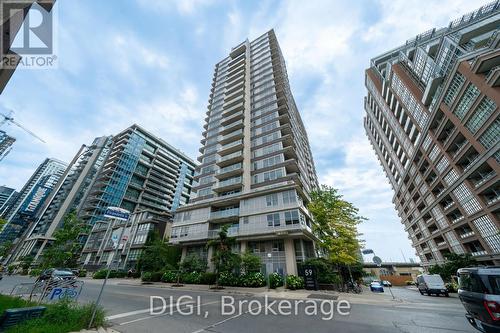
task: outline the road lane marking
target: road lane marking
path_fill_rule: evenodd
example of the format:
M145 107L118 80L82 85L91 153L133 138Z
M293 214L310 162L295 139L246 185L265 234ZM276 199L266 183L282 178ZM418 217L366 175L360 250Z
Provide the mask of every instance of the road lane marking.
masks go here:
M151 308L140 310L132 311L108 316L104 319L108 320L112 320L121 318L135 315L140 314L147 313L152 311L156 311L170 308L173 306L178 306L195 303L194 301L189 301L187 302L182 302L182 303L156 307L152 309Z
M120 326L136 322L140 321L154 318L158 317L165 316L175 313L179 312L179 310L175 310L166 314L156 315L151 315L147 317L143 317L135 319L130 321L124 322L119 324ZM193 307L196 308L206 305L208 305L218 303L220 303L220 301L213 301L211 302L207 302ZM178 305L184 305L182 303Z
M209 329L214 328L217 326L229 321L237 318L243 315L248 313L252 310L259 308L260 308L260 304L258 307L254 308L250 308L246 311L244 312L240 312L240 313L225 319L208 326L196 331L191 332L194 333L201 333L206 331Z

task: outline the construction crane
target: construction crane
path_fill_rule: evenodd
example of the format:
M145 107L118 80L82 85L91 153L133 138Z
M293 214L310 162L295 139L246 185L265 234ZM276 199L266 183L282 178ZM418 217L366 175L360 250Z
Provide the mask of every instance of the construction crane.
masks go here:
M12 116L14 112L11 109L7 114L1 113L0 112L0 127L6 123L14 124L15 125L22 129L37 139L44 143L46 143L44 140L34 133L17 122L16 122Z

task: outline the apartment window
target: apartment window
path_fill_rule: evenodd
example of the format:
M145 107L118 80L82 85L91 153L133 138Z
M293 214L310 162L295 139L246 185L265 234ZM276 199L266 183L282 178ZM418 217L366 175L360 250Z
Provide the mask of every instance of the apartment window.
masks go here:
M269 206L274 206L278 205L278 196L275 192L274 194L266 195L266 204L269 208Z
M467 128L471 133L476 134L477 132L484 124L493 113L496 108L496 103L486 96L481 100L481 101L475 111L467 122L466 125Z
M138 227L138 231L148 231L150 229L150 225L152 224L148 223L143 223L145 224L140 224Z
M145 243L147 238L147 234L141 234L137 235L134 241L134 244L141 244Z
M274 213L272 214L268 214L267 217L268 226L280 226L280 217L279 213Z
M268 172L264 172L263 180L265 181L269 181L274 180L278 178L283 177L283 169L276 169L278 170L273 170Z
M286 225L299 224L299 215L298 210L294 210L290 211L286 211L285 214L285 223Z
M500 235L499 230L487 214L472 221L475 225L483 238L486 242L491 248L492 252L496 253L500 252Z
M290 190L282 193L283 197L283 204L295 203L297 198L296 199L296 194L294 190Z
M499 132L500 134L500 119L496 119L485 131L481 136L479 140L483 146L487 149L488 149L494 146L500 137Z
M201 197L209 195L213 192L212 191L211 187L207 187L207 188L200 189L198 192L198 197Z
M443 99L444 103L448 106L450 107L453 103L457 96L462 86L465 81L465 77L460 73L457 72L454 76L446 93Z
M477 212L481 210L482 208L478 201L464 183L461 183L453 192L453 193L466 212L470 215Z
M461 120L463 120L465 116L479 95L480 93L479 89L474 85L472 83L470 84L469 84L460 100L459 101L454 111L452 112Z
M141 253L141 250L139 249L131 249L128 255L128 260L130 261L134 261L138 259Z

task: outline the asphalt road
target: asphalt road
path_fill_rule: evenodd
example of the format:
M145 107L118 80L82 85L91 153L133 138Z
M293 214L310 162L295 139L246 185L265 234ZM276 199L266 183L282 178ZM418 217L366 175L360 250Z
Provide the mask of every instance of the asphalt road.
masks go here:
M283 313L279 315L278 302L270 307L267 316L265 312L265 299L260 296L228 294L223 291L189 291L185 289L168 289L150 286L134 286L119 284L112 280L106 288L101 303L106 311L113 328L121 332L139 333L144 332L230 333L235 332L271 332L275 333L304 332L312 333L331 332L403 332L414 333L476 332L468 323L464 316L464 310L455 294L450 297L422 296L417 291L404 288L392 288L396 300L393 300L387 289L385 294L376 294L366 291L362 295L341 294L337 301L309 299L300 303L293 299L269 299L268 303L274 301L281 302ZM102 280L86 280L79 302L87 302L96 300ZM14 284L29 281L27 277L5 276L0 283L0 293L9 293ZM157 315L150 315L150 296L162 297L166 302L165 313ZM349 312L348 316L339 314L337 307L344 299L349 301L351 309L341 308L342 313ZM153 302L157 312L163 311L161 299L157 298ZM229 304L230 299L223 296L234 296L235 307L227 305L223 310L221 303ZM243 302L240 312L237 306L239 302ZM287 301L291 304L291 308L287 308ZM312 311L316 303L316 313ZM195 313L187 314L191 309ZM169 304L171 296L173 304Z

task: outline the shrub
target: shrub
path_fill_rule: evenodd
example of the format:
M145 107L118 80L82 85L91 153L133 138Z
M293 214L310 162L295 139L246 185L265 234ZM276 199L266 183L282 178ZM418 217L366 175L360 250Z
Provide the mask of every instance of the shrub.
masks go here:
M216 278L216 274L211 272L205 272L201 274L200 281L199 283L204 284L211 285L215 284Z
M454 282L450 282L445 284L447 291L450 292L454 293L458 292L458 284Z
M241 267L245 273L259 272L262 264L261 263L261 258L258 256L249 251L247 251L241 255Z
M269 275L269 285L271 289L275 289L278 287L283 286L283 279L281 275L279 273L275 272L270 274Z
M101 269L97 271L93 274L93 279L104 279L107 273L107 270L105 269Z
M41 304L48 308L42 317L36 319L28 320L8 329L8 332L21 333L27 332L36 333L64 332L77 331L87 327L94 309L96 305L92 304L81 305L75 302L65 300L50 304ZM2 296L0 300L2 304L2 308L10 308L32 306L35 304L25 301L25 303L17 306L6 305L5 303L19 302L19 299L6 296ZM100 306L96 312L93 327L102 326L105 322L105 313Z
M303 289L304 287L304 279L301 277L300 277L293 275L288 275L286 278L286 285L288 289L292 290Z
M409 280L405 281L406 285L411 286L411 285L415 285L415 282L412 280Z
M78 273L78 277L86 277L87 273L87 270L83 269L79 269Z
M245 274L240 277L240 286L247 287L262 287L266 285L265 275L259 272L255 272L253 273L249 273Z
M8 273L11 274L13 273L16 268L17 267L13 264L11 264L7 266Z
M173 271L167 271L163 273L161 280L163 282L169 283L173 283L177 282L178 274L177 272Z
M151 275L151 281L154 282L160 282L163 275L163 272L161 271L157 272L152 272Z
M29 276L32 277L36 277L41 276L39 275L43 272L42 271L41 269L31 269L29 273Z
M204 272L206 269L206 265L204 261L197 255L193 253L188 255L187 255L181 263L180 266L183 271L188 272Z
M232 273L226 272L221 272L219 278L219 285L226 286L238 286L240 281L239 277L236 275Z
M152 273L150 272L143 272L141 278L142 281L145 282L151 282L152 280Z
M184 273L181 277L183 283L190 284L198 284L202 281L201 280L202 273L198 272L192 272L188 273Z

